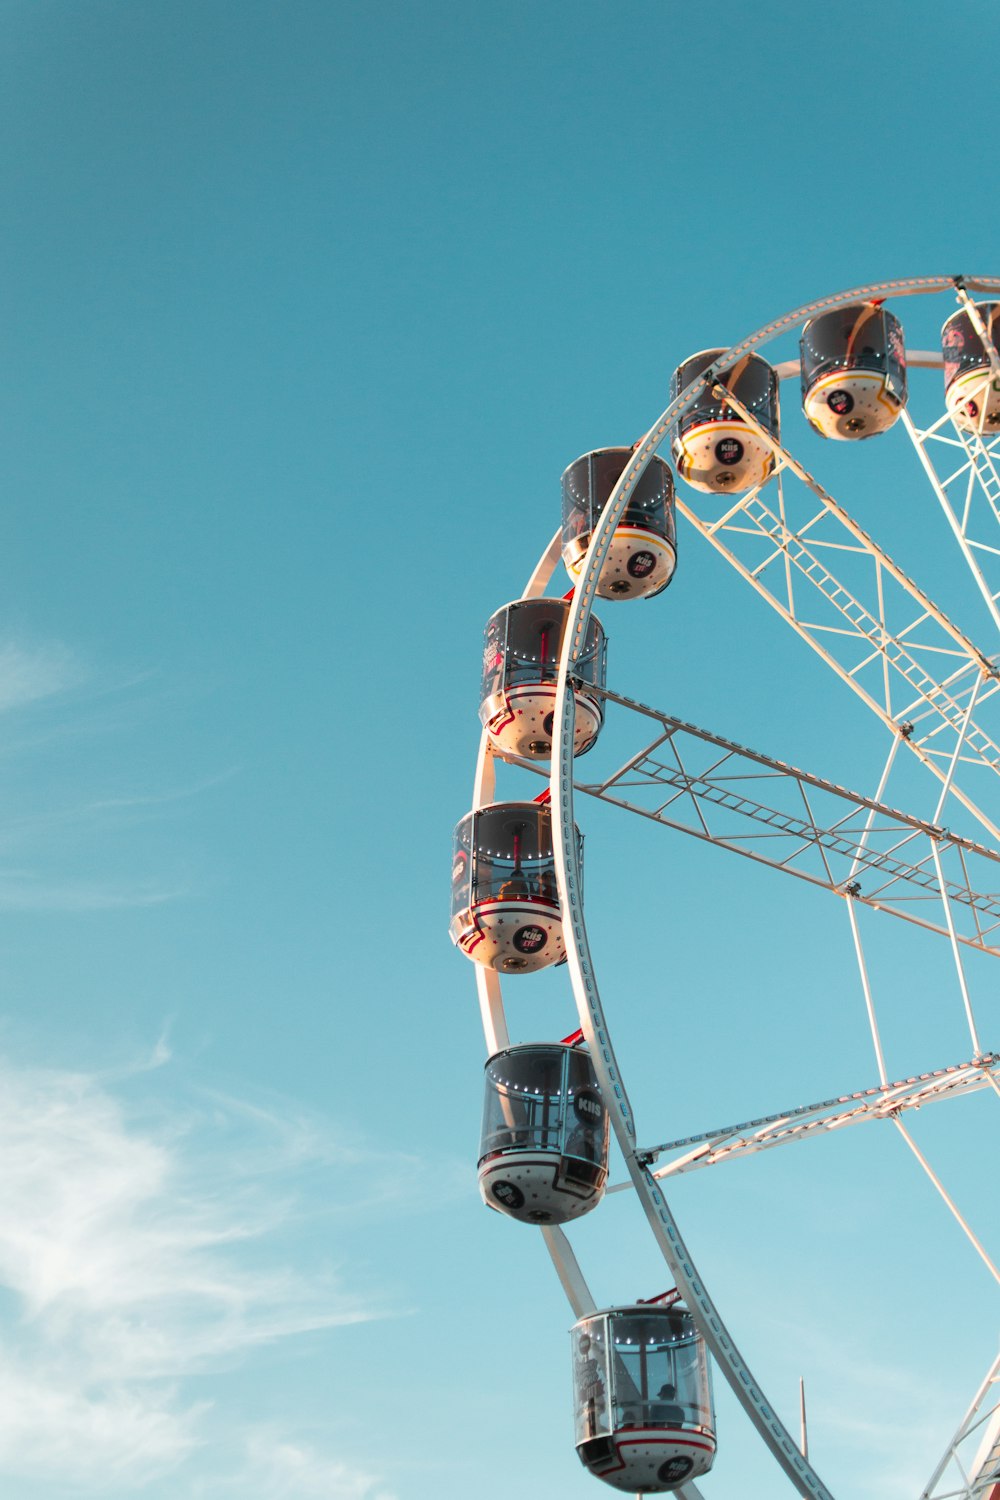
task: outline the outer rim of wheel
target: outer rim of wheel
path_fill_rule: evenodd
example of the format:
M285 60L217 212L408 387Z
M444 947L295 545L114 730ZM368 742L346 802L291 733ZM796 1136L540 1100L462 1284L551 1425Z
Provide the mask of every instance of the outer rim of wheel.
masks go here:
M720 354L698 379L672 400L636 447L595 525L573 594L561 650L557 686L550 784L555 865L562 911L568 970L580 1023L630 1176L658 1245L694 1320L736 1397L783 1472L800 1493L818 1500L834 1500L763 1394L723 1322L688 1251L665 1197L637 1150L634 1117L616 1059L599 992L583 911L580 861L574 830L573 750L575 711L569 677L583 646L603 563L630 493L677 419L726 368L778 335L802 326L808 319L852 302L943 292L960 286L970 293L1000 294L1000 278L947 276L886 281L847 290L804 305L767 324ZM509 1043L498 974L476 967L485 1037L490 1052ZM542 595L561 557L558 531L537 563L523 597ZM481 738L474 790L474 808L493 796L493 753L485 729ZM545 1236L576 1316L588 1310L559 1256L551 1232Z

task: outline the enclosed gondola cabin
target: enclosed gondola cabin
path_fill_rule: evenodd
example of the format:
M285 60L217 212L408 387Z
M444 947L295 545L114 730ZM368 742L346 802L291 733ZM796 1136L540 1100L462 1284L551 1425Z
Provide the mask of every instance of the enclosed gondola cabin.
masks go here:
M530 972L565 960L565 947L554 860L551 815L548 805L531 802L494 803L469 813L454 829L451 937L472 960L503 973ZM583 843L577 830L578 848Z
M692 487L710 493L732 493L744 491L764 483L774 469L774 456L767 435L779 442L780 432L778 380L775 370L761 357L748 353L726 372L716 376L679 418L672 432L672 450L679 474ZM691 357L676 369L671 382L671 402L726 351L710 348ZM764 436L735 409L713 393L719 385L732 393L764 432Z
M968 312L960 309L943 324L941 339L943 356L946 406L956 426L963 430L992 435L1000 429L1000 379L993 373L986 345ZM975 305L992 350L1000 352L1000 303L980 303Z
M802 407L811 426L824 437L839 440L859 440L879 434L893 425L906 403L907 391L903 329L898 319L881 305L861 302L829 311L805 323L800 340Z
M516 601L495 612L486 626L479 716L497 749L530 759L551 758L556 686L560 656L570 605L566 600L543 598ZM594 744L603 722L603 702L599 692L606 680L606 637L599 620L591 614L583 650L574 667L572 680L575 702L574 754L581 755Z
M486 1063L484 1112L478 1172L481 1196L487 1205L525 1224L561 1224L582 1216L601 1200L607 1175L609 1121L590 1056L584 1049L563 1044L526 1044L504 1049Z
M710 1371L705 1346L689 1313L679 1306L642 1305L607 1309L580 1320L572 1330L576 1444L581 1461L590 1472L618 1490L633 1495L671 1491L709 1471L717 1449Z
M667 463L655 455L632 489L613 536L597 585L598 596L613 599L651 597L666 588L673 576L677 561L675 506L673 478ZM562 554L567 571L574 580L579 577L591 537L602 512L634 450L618 446L586 453L567 467L562 476Z

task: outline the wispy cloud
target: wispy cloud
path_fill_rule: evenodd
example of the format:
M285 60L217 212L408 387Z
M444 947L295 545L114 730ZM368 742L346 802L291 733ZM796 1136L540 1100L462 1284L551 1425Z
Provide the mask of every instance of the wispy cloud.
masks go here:
M857 1457L860 1474L853 1479L859 1500L904 1500L922 1491L948 1434L943 1431L942 1414L952 1414L957 1427L964 1395L957 1397L933 1361L912 1370L900 1361L860 1352L849 1323L836 1335L812 1323L809 1328L809 1355L817 1384L824 1394L811 1417L817 1454L851 1453ZM772 1323L772 1332L781 1334L789 1349L802 1339L802 1327L779 1320Z
M196 1494L238 1493L252 1493L255 1500L395 1500L376 1475L320 1454L310 1446L285 1440L280 1435L265 1432L253 1435L246 1445L246 1469L221 1484L213 1480L209 1488L196 1490Z
M157 752L166 724L177 724L179 685L172 689L148 674L124 676L88 665L66 645L30 643L0 638L0 715L6 722L0 753L4 767L4 787L0 807L0 911L85 913L154 906L188 897L202 885L176 832L195 815L192 805L237 774L236 768L208 769L187 764L179 778L174 764L167 778L157 771Z
M219 1104L140 1120L131 1113L110 1082L91 1074L14 1066L0 1059L0 1476L57 1477L75 1488L132 1488L180 1465L205 1442L219 1413L186 1394L185 1378L231 1365L276 1340L386 1315L385 1305L354 1293L332 1271L310 1273L282 1263L273 1250L274 1238L296 1211L296 1173L307 1167L336 1167L333 1131L283 1118L281 1109L255 1111L253 1132L240 1131L239 1111ZM329 1500L390 1500L372 1476L355 1472L277 1434L251 1441L255 1497L324 1495ZM256 1164L261 1137L271 1142L263 1173ZM281 1191L275 1190L275 1169L282 1160ZM239 1424L229 1417L228 1443ZM165 1062L164 1043L151 1061Z
M79 686L85 675L84 668L76 655L66 646L59 644L26 644L9 639L0 641L0 713L9 711Z

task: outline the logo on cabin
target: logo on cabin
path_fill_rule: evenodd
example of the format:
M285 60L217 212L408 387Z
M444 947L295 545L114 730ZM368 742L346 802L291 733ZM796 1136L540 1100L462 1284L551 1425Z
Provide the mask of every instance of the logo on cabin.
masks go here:
M523 954L533 954L539 952L544 946L547 940L547 934L544 929L536 925L529 925L518 929L514 934L512 940L516 949Z
M846 415L854 408L854 399L847 390L838 389L830 392L827 398L828 407L837 415Z
M500 1180L491 1184L491 1191L494 1197L502 1204L509 1209L516 1210L521 1208L524 1204L524 1196L520 1189L508 1181Z
M654 570L656 560L652 552L642 550L632 555L627 561L627 571L634 578L645 578Z
M686 1456L677 1456L664 1463L658 1471L657 1478L662 1481L681 1481L689 1474L693 1464L693 1460Z
M584 1089L576 1093L573 1103L574 1112L581 1121L590 1124L599 1124L602 1118L603 1111L599 1098L592 1090Z
M743 444L734 437L725 437L718 442L715 447L715 455L719 462L725 465L731 466L736 464L743 458L744 452Z

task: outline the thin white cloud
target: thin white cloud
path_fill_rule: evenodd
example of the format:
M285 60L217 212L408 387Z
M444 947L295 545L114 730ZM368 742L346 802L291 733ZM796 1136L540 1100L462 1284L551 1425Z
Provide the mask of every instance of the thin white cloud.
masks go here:
M396 1500L376 1475L319 1453L309 1445L284 1439L279 1434L265 1432L252 1435L246 1446L246 1469L221 1486L223 1493L239 1491L243 1495L252 1493L254 1500ZM218 1493L220 1486L216 1480L203 1493Z
M78 1490L105 1483L129 1485L134 1478L169 1470L189 1456L198 1447L197 1424L203 1408L176 1409L169 1389L154 1394L117 1387L106 1391L82 1388L65 1368L65 1361L14 1360L0 1355L0 1476L21 1475L62 1482Z
M78 659L67 647L57 644L36 645L30 646L9 639L0 643L0 712L6 712L74 688L82 681L84 674Z
M814 1429L810 1445L821 1474L825 1471L821 1456L846 1452L864 1456L862 1476L855 1481L858 1500L908 1500L923 1489L948 1434L943 1432L942 1413L953 1412L955 1426L961 1415L961 1402L932 1361L915 1370L879 1357L861 1354L849 1329L837 1335L810 1324L808 1331L809 1356L823 1397L809 1423ZM805 1337L802 1326L780 1320L772 1323L772 1333L780 1334L789 1349Z
M283 1124L280 1110L254 1112L254 1132L220 1104L153 1122L135 1120L106 1081L89 1074L15 1067L0 1058L0 1478L55 1479L75 1489L129 1490L175 1468L210 1439L214 1410L185 1396L184 1377L225 1368L280 1339L384 1315L385 1309L352 1293L330 1272L309 1273L281 1263L267 1244L296 1211L296 1172L337 1166L328 1131ZM253 1491L263 1497L321 1493L307 1486L325 1476L327 1500L390 1500L369 1476L356 1474L276 1435L260 1465L270 1487ZM271 1138L270 1159L262 1176L255 1166L260 1138ZM280 1197L274 1188L277 1159L285 1161ZM224 1420L229 1440L239 1424L230 1413Z

